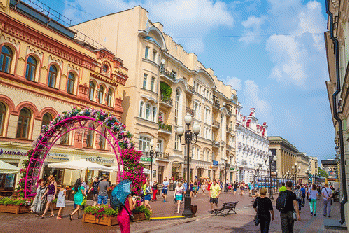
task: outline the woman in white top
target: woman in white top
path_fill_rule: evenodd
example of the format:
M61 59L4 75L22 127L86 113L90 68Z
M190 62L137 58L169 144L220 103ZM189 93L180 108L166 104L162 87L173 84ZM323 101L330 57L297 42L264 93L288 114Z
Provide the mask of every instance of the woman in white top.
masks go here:
M180 181L175 189L175 199L177 202L177 213L179 213L180 205L183 198L183 195L184 189L181 183Z
M318 192L315 184L313 184L311 190L310 188L308 192L309 196L309 202L311 214L312 216L316 216L316 208L317 194Z

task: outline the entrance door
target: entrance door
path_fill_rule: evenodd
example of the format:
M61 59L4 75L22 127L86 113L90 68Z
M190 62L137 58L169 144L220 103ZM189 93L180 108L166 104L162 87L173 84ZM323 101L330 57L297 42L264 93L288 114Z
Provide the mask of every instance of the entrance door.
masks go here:
M163 178L164 168L166 167L162 166L158 166L158 183L161 184L162 184L163 180Z

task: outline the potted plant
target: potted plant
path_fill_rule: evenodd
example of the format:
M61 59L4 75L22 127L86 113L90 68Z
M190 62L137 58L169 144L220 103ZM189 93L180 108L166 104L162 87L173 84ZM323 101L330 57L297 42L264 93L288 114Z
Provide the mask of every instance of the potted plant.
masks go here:
M113 208L106 206L95 207L91 206L87 206L84 211L83 219L82 221L84 222L109 226L116 225L118 224L117 217L118 211L113 209Z
M0 199L0 212L7 213L13 213L15 214L26 213L30 211L29 208L32 202L32 199L18 198L4 198Z
M151 211L143 205L139 206L137 206L132 212L134 216L134 221L138 221L149 220L151 215Z

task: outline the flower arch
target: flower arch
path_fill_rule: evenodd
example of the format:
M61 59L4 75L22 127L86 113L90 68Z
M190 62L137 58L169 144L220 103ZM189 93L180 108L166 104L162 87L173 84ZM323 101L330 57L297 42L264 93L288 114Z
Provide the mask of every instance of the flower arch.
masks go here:
M145 180L145 176L143 172L144 166L139 163L142 153L134 150L134 145L131 140L132 136L130 132L126 131L126 126L120 122L116 117L101 110L97 110L89 108L84 109L74 108L68 112L64 112L51 121L49 125L43 127L40 135L34 144L34 149L27 151L28 160L24 164L25 169L21 170L22 177L19 182L18 189L21 195L27 198L28 197L35 195L37 184L43 164L47 155L52 147L61 137L74 130L92 130L104 137L108 143L116 157L118 169L117 176L117 182L120 178L132 180L133 191L139 195L141 189L141 185ZM123 174L120 173L120 166L123 165ZM131 172L138 176L130 175Z

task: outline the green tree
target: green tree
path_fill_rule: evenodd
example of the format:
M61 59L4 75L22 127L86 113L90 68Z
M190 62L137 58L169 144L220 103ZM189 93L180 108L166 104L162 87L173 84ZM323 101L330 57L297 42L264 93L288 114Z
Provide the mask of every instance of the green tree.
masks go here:
M322 177L328 178L328 173L324 170L319 167L318 168L318 174L321 178Z

